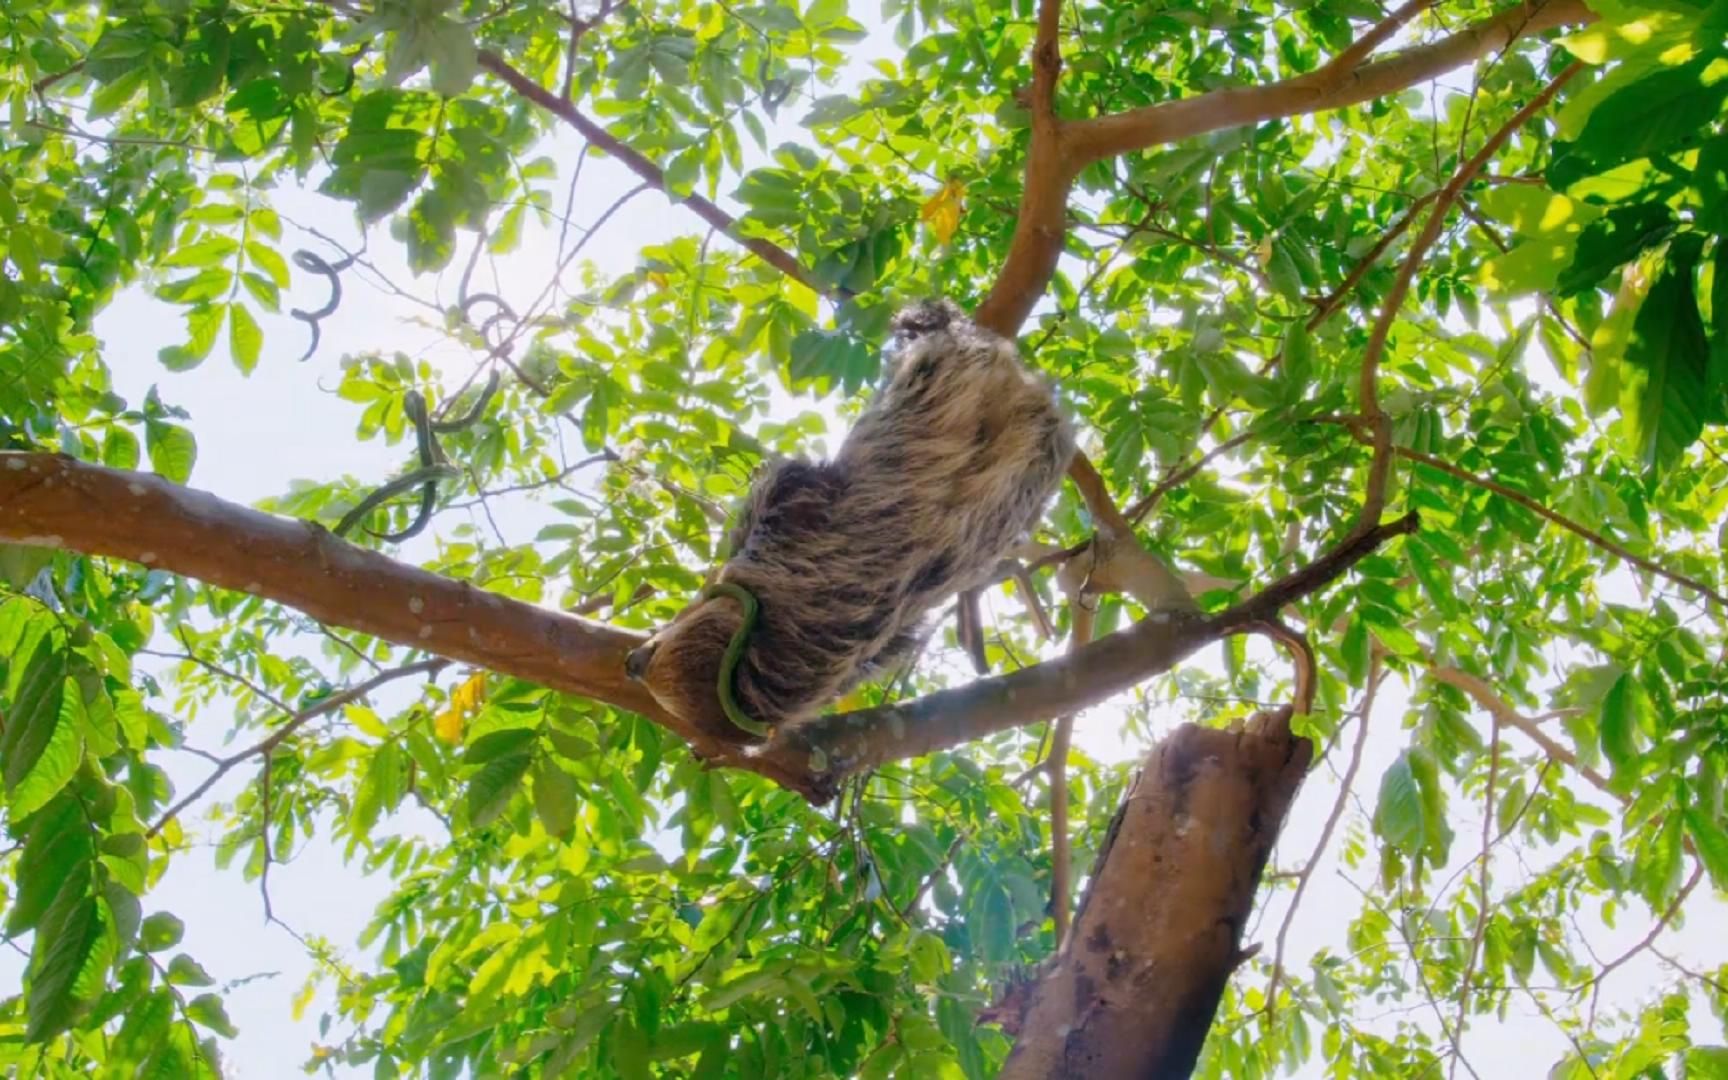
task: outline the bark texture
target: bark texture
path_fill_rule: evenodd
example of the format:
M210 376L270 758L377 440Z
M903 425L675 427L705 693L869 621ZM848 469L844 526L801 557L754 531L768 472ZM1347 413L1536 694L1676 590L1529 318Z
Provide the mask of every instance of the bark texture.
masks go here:
M1113 822L1066 946L1035 989L1015 1047L1001 1075L1006 1080L1054 1080L1058 1078L1181 1078L1191 1074L1228 979L1244 958L1240 941L1266 862L1311 760L1311 743L1291 733L1288 707L1260 714L1240 731L1183 725L1154 748Z

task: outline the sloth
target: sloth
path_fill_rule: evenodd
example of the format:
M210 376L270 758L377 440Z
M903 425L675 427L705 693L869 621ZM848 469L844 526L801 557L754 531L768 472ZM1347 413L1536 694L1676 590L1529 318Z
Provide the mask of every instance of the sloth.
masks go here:
M729 645L747 619L742 589L759 608L734 668L731 696L755 727L778 736L799 726L858 683L893 669L921 640L926 615L957 592L985 584L1014 544L1035 528L1075 449L1074 434L1048 382L1022 365L1013 342L973 324L951 301L927 301L896 315L888 381L866 408L831 462L785 459L763 469L753 482L729 535L729 554L711 587L626 658L625 671L677 718L709 735L734 744L756 740L727 715L718 680Z

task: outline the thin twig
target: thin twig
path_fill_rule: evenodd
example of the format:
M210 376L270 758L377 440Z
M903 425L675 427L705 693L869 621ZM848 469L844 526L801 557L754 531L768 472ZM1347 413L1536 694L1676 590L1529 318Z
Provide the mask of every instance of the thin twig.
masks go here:
M1501 747L1501 725L1496 715L1491 725L1490 755L1484 802L1476 919L1460 979L1457 1011L1454 1023L1454 1055L1449 1077L1455 1076L1457 1063L1461 1057L1457 1052L1457 1042L1464 1030L1477 957L1484 939L1489 919L1490 905L1489 891L1491 871L1491 852L1495 841L1493 833L1494 814Z
M39 96L59 82L74 75L81 73L86 68L86 60L80 59L61 71L41 77L32 84L32 92Z
M262 862L259 885L266 921L276 921L268 888L268 878L272 860L270 829L271 772L273 763L267 751L262 756L260 772L260 840L262 855Z
M1503 725L1516 729L1534 742L1552 760L1574 771L1598 790L1625 804L1629 797L1613 790L1607 778L1589 766L1582 763L1573 752L1557 742L1532 721L1520 714L1482 678L1456 668L1438 664L1429 666L1427 673L1433 679L1462 691L1493 717L1497 727Z
M1647 558L1635 554L1622 545L1550 509L1534 498L1498 482L1471 472L1436 456L1399 445L1395 450L1399 456L1428 466L1465 482L1492 492L1514 502L1542 518L1571 532L1592 544L1651 574L1692 590L1723 608L1728 608L1728 596L1696 579L1664 567Z
M821 295L836 298L847 296L847 290L826 288L786 250L764 239L741 235L737 219L703 196L693 194L680 198L667 191L664 171L646 157L590 119L567 100L546 89L491 50L482 49L477 53L480 66L496 75L519 94L538 105L581 133L588 141L619 160L651 186L666 193L672 201L688 206L700 217L770 265Z
M1046 764L1050 798L1052 875L1051 910L1055 933L1056 951L1061 951L1066 945L1071 925L1072 863L1067 765L1076 713L1070 711L1056 720ZM1083 586L1070 594L1071 628L1069 648L1071 652L1083 647L1092 639L1095 611L1087 606L1089 598Z
M169 807L146 832L146 838L154 838L166 824L202 796L234 767L257 755L267 755L307 723L366 696L391 681L420 674L434 674L451 662L440 657L410 664L388 671L349 689L332 694L313 705L291 716L285 724L257 743L222 759L216 769L184 797Z
M532 482L479 491L480 498L489 498L541 489L560 484L575 472L601 462L615 462L619 460L618 455L609 448L604 448L599 452L567 466L551 477ZM458 509L476 505L478 499L465 502L450 503L450 508Z
M146 655L189 662L215 675L239 683L256 696L280 711L289 712L294 710L279 698L240 673L197 655L191 643L187 640L185 627L180 627L176 636L186 649L186 653L172 653L141 647L138 652Z
M1276 936L1270 974L1265 996L1265 1009L1270 1014L1276 1012L1278 987L1282 976L1287 937L1306 889L1330 842L1331 836L1342 817L1362 761L1376 695L1384 676L1379 653L1371 657L1371 665L1361 702L1354 712L1358 717L1358 730L1352 746L1351 756L1341 779L1337 796L1308 859L1297 873L1295 890Z
M1511 137L1550 102L1560 89L1586 66L1580 61L1573 61L1485 141L1474 156L1460 166L1433 202L1423 229L1413 243L1386 296L1363 355L1359 387L1359 403L1362 419L1370 429L1375 450L1365 496L1354 531L1361 532L1377 524L1383 511L1392 460L1391 425L1380 409L1377 393L1377 372L1393 325L1399 315L1418 270L1443 229L1451 208L1467 185Z
M1153 509L1165 494L1187 482L1214 460L1252 439L1258 433L1251 431L1244 431L1214 447L1191 464L1179 467L1157 483L1152 491L1132 505L1124 514L1129 522L1136 525Z
M1695 865L1692 873L1678 891L1671 902L1641 940L1602 967L1588 980L1572 990L1574 997L1587 989L1592 991L1591 1015L1594 1014L1596 997L1604 980L1613 972L1643 952L1652 948L1657 938L1665 931L1702 879L1705 871L1703 863L1700 859Z

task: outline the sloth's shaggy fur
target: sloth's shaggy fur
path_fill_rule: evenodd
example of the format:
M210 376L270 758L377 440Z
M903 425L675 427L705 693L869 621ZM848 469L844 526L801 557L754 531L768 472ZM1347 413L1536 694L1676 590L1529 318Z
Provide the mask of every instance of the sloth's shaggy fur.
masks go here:
M918 642L923 618L948 596L983 583L1015 542L1036 526L1074 451L1074 435L1047 382L1022 365L1012 342L972 324L956 306L944 301L920 304L899 313L894 326L897 342L890 381L865 410L832 462L780 461L756 477L730 537L730 556L716 579L748 589L760 602L760 617L735 672L736 701L752 718L783 731L809 718L861 680L890 667ZM626 668L671 712L705 732L734 742L749 739L725 717L716 695L721 658L743 615L738 602L724 597L695 601L630 657Z

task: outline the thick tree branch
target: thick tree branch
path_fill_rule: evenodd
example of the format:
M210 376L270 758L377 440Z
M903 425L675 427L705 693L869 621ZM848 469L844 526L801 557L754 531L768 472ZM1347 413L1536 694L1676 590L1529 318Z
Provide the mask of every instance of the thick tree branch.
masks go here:
M1404 26L1432 4L1434 0L1409 0L1405 4L1383 19L1315 72L1315 81L1324 86L1335 88L1348 83L1362 64Z
M1265 862L1308 767L1312 744L1291 732L1288 707L1259 715L1240 731L1183 725L1154 750L1112 822L1068 942L1037 986L1014 1049L1000 1074L1006 1080L1064 1077L1184 1077L1191 1071L1230 975L1246 956L1239 944Z
M1164 612L1053 661L905 703L821 717L770 746L752 751L714 740L664 712L624 671L624 657L643 640L640 635L501 597L400 563L337 539L316 525L264 514L147 474L110 469L51 454L0 452L0 541L53 547L136 562L285 604L314 618L638 713L667 728L710 763L754 771L818 802L832 795L836 783L858 770L964 744L985 735L1083 709L1165 670L1207 644L1273 621L1281 608L1324 587L1383 542L1416 528L1411 516L1354 538L1240 604L1210 618Z
M512 601L403 564L338 539L317 525L264 514L148 474L102 468L59 455L0 452L0 539L120 558L280 602L318 619L398 643L643 712L653 712L652 698L623 674L623 656L643 640L639 635Z
M1037 35L1033 51L1032 121L1025 181L1009 252L992 287L973 316L979 324L1013 339L1053 276L1067 234L1067 201L1074 174L1067 167L1063 122L1057 116L1055 104L1056 85L1060 73L1059 30L1060 0L1040 0Z
M1581 0L1528 0L1431 44L1415 47L1357 68L1342 78L1328 67L1294 78L1260 86L1227 89L1069 124L1065 133L1073 173L1098 160L1214 131L1290 116L1325 111L1365 102L1421 83L1508 46L1514 40L1562 26L1593 21L1594 15Z

